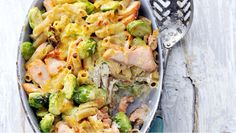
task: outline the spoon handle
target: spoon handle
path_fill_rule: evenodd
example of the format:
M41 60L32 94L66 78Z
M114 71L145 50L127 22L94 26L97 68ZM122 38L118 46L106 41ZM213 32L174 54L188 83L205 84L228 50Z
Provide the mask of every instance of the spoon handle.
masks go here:
M164 61L163 65L164 69L164 77L166 72L167 67L167 63L168 63L169 56L171 49L172 48L164 48L163 56L164 60L163 63Z
M164 124L163 119L161 114L161 110L157 110L156 115L155 115L151 125L150 128L149 132L152 133L163 133Z

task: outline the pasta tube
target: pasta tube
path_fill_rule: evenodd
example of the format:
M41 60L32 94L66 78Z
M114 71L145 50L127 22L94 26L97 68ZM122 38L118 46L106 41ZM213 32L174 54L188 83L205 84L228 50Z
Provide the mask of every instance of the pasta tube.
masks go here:
M26 82L31 82L32 81L32 77L28 71L26 71L24 78Z
M37 85L30 83L23 83L22 86L27 93L30 94L28 93L38 92L42 92L42 91Z
M155 71L150 74L150 79L149 77L148 83L151 88L156 88L158 85L159 76L157 70Z
M39 59L42 60L45 56L46 58L46 56L49 52L53 50L53 46L51 45L46 44L48 43L44 43L40 45L36 50L32 56L26 64L26 67L32 62L35 60Z
M89 82L89 75L88 71L84 70L80 70L78 74L78 78L77 79L80 84L85 84Z
M85 118L90 117L88 116L92 116L96 114L97 114L98 109L93 107L94 108L88 108L81 110L77 112L76 111L75 117L77 122L78 120L78 122Z

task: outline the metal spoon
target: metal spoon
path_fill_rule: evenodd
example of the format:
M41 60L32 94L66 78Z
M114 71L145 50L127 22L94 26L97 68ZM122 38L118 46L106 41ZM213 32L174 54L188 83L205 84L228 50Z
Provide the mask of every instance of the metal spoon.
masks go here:
M168 58L172 48L178 42L186 35L190 28L193 20L193 0L150 0L151 5L153 9L154 15L156 18L157 23L160 30L159 38L158 39L158 43L162 45L164 53L163 58L164 56L164 77L167 66ZM158 131L154 129L163 129L163 127L153 127L156 125L155 122L151 124L151 129L150 131L154 132L158 132ZM157 111L156 116L157 117L154 117L154 121L157 121L160 123L160 121L155 119L160 119L160 112L162 111Z
M193 19L193 1L191 0L150 0L152 7L153 7L154 15L155 16L157 21L158 27L160 30L159 40L159 44L163 44L164 54L164 68L166 69L169 53L172 47L184 37L187 33L191 26Z

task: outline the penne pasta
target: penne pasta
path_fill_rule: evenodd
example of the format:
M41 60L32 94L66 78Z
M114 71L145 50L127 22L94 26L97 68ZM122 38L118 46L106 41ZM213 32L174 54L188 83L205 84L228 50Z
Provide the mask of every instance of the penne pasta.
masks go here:
M73 70L73 74L75 75L78 75L79 70L81 70L82 66L81 59L79 57L77 52L75 52L71 55L73 56L72 59L72 64L73 68L72 66Z
M32 78L29 72L27 70L24 76L24 80L27 82L31 82L32 80Z
M96 36L100 38L104 38L108 36L116 34L124 31L125 29L125 25L122 23L117 23L115 24L111 24L99 30L95 31Z
M29 60L30 61L26 62L26 69L28 65L35 60L39 60L37 59L41 60L44 59L49 52L53 50L53 46L51 45L46 44L48 43L44 43L40 45L36 50L32 56Z
M40 89L37 85L30 83L23 83L22 86L27 93L29 94L30 93L39 92L43 92L42 89Z
M42 33L46 30L44 29L48 29L46 28L49 27L53 21L53 20L48 17L44 20L44 21L37 26L35 28L33 31L32 37L35 38L36 38Z
M78 108L79 111L87 108L94 108L92 107L98 108L98 104L96 102L92 101L93 102L89 102L82 104L80 104L80 106Z
M92 126L89 121L83 120L85 121L81 122L81 124L79 126L79 131L86 133L86 132L90 133L88 132L95 132Z
M126 17L130 15L131 14L136 14L137 13L139 9L141 4L140 1L132 1L127 8L123 9L124 10L119 10L118 14L120 18Z
M37 37L33 44L34 47L37 48L42 44L45 43L48 38L47 34L44 32L40 34L38 38Z
M156 71L155 71L151 73L149 78L147 79L148 85L149 83L150 88L157 88L158 84L159 77L159 73Z
M86 118L90 116L92 116L96 114L98 110L97 108L86 108L84 109L79 111L75 114L76 120L77 121L79 122L80 121L85 118Z
M104 127L104 126L101 120L98 120L96 115L94 116L89 116L88 119L91 125L95 131L96 132L98 132L101 131L99 132L103 131Z
M88 71L84 70L79 70L78 74L78 78L77 79L80 84L84 84L89 83L89 75Z
M121 3L122 9L123 9L127 8L130 4L131 0L122 0Z

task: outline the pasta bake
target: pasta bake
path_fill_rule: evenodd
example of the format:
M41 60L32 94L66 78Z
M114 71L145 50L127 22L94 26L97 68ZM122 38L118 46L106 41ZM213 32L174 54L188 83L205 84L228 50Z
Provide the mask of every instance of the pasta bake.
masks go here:
M41 131L46 132L69 133L103 132L113 133L138 131L141 127L149 108L145 102L130 112L127 111L136 100L148 95L151 89L157 89L159 77L157 58L157 42L158 30L153 30L151 21L138 13L142 2L136 0L43 0L44 9L34 7L28 12L29 24L32 30L30 34L31 40L24 42L21 46L21 52L22 56L25 60L25 82L22 86L28 95L28 101L38 119Z

